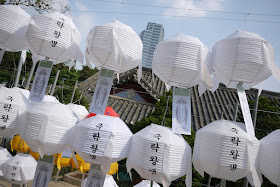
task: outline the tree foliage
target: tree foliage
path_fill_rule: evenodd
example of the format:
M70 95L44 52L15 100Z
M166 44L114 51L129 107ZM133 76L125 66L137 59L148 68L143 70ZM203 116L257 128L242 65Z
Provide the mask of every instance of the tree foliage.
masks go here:
M59 78L58 79L56 88L54 94L59 100L61 102L66 104L70 102L70 101L76 80L80 80L80 82L93 75L98 70L92 70L87 67L85 71L83 66L83 70L77 70L73 67L69 72L69 67L63 63L59 63L61 64L54 65L52 70L48 84L49 85L53 84L57 70L60 70ZM20 57L20 53L5 52L5 54L0 65L1 70L0 73L0 83L4 84L7 87L13 87L14 79L16 74L18 62ZM19 87L24 88L26 80L28 76L33 62L32 61L31 54L27 53L26 63L23 65L22 69L19 83ZM86 107L89 107L89 104L84 97L80 93L77 88L76 90L73 101ZM35 73L34 74L32 80L34 79ZM36 71L36 66L34 73Z
M19 5L30 7L32 7L37 11L40 13L47 12L56 11L54 10L58 11L58 10L55 9L53 5L56 4L59 9L60 9L59 11L61 11L65 13L65 12L70 10L70 6L67 4L62 3L65 1L61 1L55 0L57 1L51 0L0 0L0 4L4 4Z

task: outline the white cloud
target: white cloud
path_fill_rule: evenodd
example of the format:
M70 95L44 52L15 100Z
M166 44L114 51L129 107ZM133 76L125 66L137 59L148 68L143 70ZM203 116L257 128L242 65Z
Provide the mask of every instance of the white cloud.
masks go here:
M88 10L87 7L78 1L74 1L76 2L74 3L76 7L77 10L82 11L87 11Z
M206 16L207 12L205 11L193 11L196 10L213 10L217 11L218 10L223 10L223 8L222 4L224 0L199 0L201 1L193 0L158 0L162 3L166 4L171 7L181 8L179 9L170 8L165 11L164 14L169 15L183 16L202 17ZM193 10L188 10L191 9Z
M90 14L84 14L77 16L74 20L75 24L80 32L81 32L83 39L84 42L86 38L88 33L89 33L90 29L94 26L94 16Z

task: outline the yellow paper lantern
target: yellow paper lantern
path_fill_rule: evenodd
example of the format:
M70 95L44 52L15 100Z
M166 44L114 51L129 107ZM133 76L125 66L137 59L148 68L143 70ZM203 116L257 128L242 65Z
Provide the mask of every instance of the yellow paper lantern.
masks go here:
M61 168L62 167L66 167L70 165L71 165L71 158L64 158L62 157L62 153L58 153L60 154L55 154L55 158L54 162L58 169L59 171Z
M34 152L29 148L29 153L32 157L33 156L34 159L37 160L38 160L40 155L38 154L40 153Z
M85 161L77 154L76 153L76 157L78 165L77 167L76 165L73 158L70 159L70 161L72 165L72 171L73 169L74 168L81 171L83 173L89 171L90 167L90 163L85 163Z
M21 135L16 135L16 137L15 135L11 141L11 149L12 151L15 150L18 152L27 153L29 151L29 147L20 136Z

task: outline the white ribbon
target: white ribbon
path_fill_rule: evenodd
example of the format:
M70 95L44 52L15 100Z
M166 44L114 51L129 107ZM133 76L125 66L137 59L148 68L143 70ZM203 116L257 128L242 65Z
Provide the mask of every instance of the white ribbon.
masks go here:
M21 57L20 57L23 64L24 64L26 60L27 52L26 50L22 50L21 55Z

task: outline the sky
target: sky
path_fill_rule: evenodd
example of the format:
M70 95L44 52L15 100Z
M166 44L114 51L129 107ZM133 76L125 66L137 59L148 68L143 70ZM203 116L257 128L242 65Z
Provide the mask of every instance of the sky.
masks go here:
M266 40L274 47L275 53L275 63L280 68L280 39L279 35L280 27L280 14L279 10L280 4L280 0L270 0L268 1L260 0L171 0L83 0L62 0L65 4L69 3L71 11L69 13L81 34L83 38L80 47L84 53L86 42L86 37L92 27L104 24L113 20L117 20L132 27L137 34L146 28L148 22L153 22L163 24L165 31L165 39L180 33L197 37L211 50L215 43L233 33L237 30L244 30L250 32L257 33ZM272 91L280 92L280 83L272 77L264 82L264 89ZM77 68L82 66L78 63ZM208 10L206 11L198 11L200 10Z

